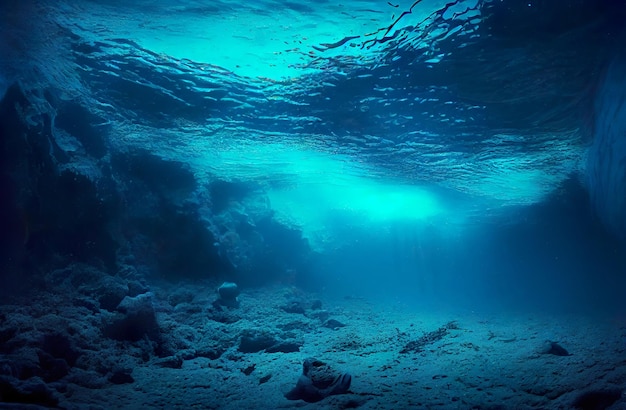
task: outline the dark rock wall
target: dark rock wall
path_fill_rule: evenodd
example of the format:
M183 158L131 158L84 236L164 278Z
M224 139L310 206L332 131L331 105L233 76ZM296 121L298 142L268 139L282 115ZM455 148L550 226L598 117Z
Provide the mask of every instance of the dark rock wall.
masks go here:
M0 151L2 190L0 222L3 226L1 261L4 274L12 276L53 268L67 259L98 264L109 271L115 267L115 252L116 244L108 229L116 217L119 199L114 191L99 182L103 176L93 171L91 157L84 157L82 151L67 152L58 145L57 130L54 124L55 112L48 98L50 93L26 94L19 84L14 84L8 90L0 104L0 128L2 143ZM59 106L57 111L69 116L72 112L65 112L65 107ZM90 133L84 130L83 136L91 137ZM82 166L85 172L77 172Z
M0 184L3 194L0 200L0 265L3 283L24 284L53 269L62 268L73 262L87 263L113 274L123 265L143 266L150 274L166 279L223 277L244 284L257 284L293 276L295 272L303 272L311 250L299 231L275 222L267 199L259 186L248 183L218 180L200 184L185 164L166 160L146 150L116 152L107 143L108 122L77 99L68 100L57 97L54 89L30 92L17 83L9 88L0 105Z
M8 90L0 105L0 139L0 190L2 194L0 202L0 229L3 233L0 237L0 256L2 264L0 268L4 271L8 271L22 259L24 247L27 240L26 218L20 206L26 195L22 192L28 190L27 186L17 184L15 179L27 177L29 173L29 164L19 161L15 154L20 152L24 155L28 154L29 148L25 139L26 129L25 125L20 122L17 113L18 106L26 104L25 98L21 93L19 87L15 86Z
M602 221L615 233L626 241L626 55L622 51L622 56L617 56L607 69L605 76L596 94L595 109L595 118L593 134L594 139L588 155L587 170L587 180L593 206Z

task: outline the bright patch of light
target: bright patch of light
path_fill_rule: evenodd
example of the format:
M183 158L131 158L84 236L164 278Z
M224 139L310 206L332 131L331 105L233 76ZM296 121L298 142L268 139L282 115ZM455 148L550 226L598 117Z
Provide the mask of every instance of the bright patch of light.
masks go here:
M389 225L397 221L424 221L443 212L442 206L434 195L426 189L414 186L390 185L382 181L374 181L354 176L339 181L330 179L312 183L299 181L287 189L275 189L268 192L272 207L276 212L276 218L300 227L315 248L322 249L332 244L343 231L351 229L377 229Z
M255 180L264 184L276 219L291 226L299 228L314 247L320 250L336 242L346 229L370 229L374 226L386 226L398 221L428 221L431 217L441 216L444 211L443 201L425 187L393 183L378 177L370 177L371 173L345 156L324 154L297 147L279 144L265 144L252 146L234 146L228 150L224 150L212 158L204 157L205 167L210 164L211 172L222 172L221 178L233 180Z

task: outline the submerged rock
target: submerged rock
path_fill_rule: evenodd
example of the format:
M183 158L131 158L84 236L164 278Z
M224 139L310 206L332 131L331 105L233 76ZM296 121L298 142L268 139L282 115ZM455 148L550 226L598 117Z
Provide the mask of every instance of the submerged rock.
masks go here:
M280 309L287 313L298 314L305 314L305 308L303 302L294 300L295 301L290 301L286 304L280 307Z
M239 345L238 350L243 353L253 353L262 351L269 348L279 342L270 335L258 332L246 332L246 334L242 335Z
M573 355L571 354L564 348L559 344L557 342L547 341L544 347L542 348L541 353L544 354L549 354L559 356L569 356Z
M329 396L347 393L351 384L351 375L348 373L339 373L335 371L327 364L315 358L306 358L303 363L303 373L299 378L296 386L284 396L290 400L302 400L311 403L317 402Z
M117 340L136 341L148 336L151 340L155 340L159 339L160 331L152 301L153 295L149 292L132 298L127 295L120 303L117 308L118 313L112 318L105 322L103 332L106 336Z
M238 297L240 293L239 289L236 283L230 282L224 282L217 290L219 297L218 301L221 305L229 307L239 307L239 302Z
M267 353L285 353L298 352L303 342L294 339L284 340L266 332L251 330L247 330L243 332L239 345L238 351L244 353L254 353L264 351Z
M334 319L330 319L323 323L323 325L324 327L329 328L333 330L338 330L338 329L346 326L347 325Z

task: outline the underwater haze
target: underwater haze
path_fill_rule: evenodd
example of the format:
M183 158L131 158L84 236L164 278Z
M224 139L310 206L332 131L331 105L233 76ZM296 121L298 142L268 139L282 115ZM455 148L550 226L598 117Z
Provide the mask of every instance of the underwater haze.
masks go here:
M253 0L63 1L5 1L0 7L0 190L0 282L3 301L0 312L0 403L66 408L418 408L549 408L616 409L626 407L626 357L621 346L626 328L626 2L607 0L531 0L301 1Z

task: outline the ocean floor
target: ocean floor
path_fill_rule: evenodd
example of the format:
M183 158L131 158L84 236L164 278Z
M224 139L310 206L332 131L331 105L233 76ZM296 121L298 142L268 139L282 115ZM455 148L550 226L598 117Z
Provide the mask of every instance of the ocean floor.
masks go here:
M111 277L89 281L77 273L54 274L27 298L15 298L0 307L0 397L4 403L0 408L19 408L14 402L31 403L20 408L57 407L71 409L141 409L156 408L181 409L273 409L290 408L313 409L418 409L626 409L626 350L626 321L613 317L543 316L520 313L483 314L471 311L456 312L411 307L399 301L379 301L356 297L332 297L304 292L295 287L279 285L241 291L238 307L226 307L217 302L216 282L147 285L141 281ZM319 372L309 375L317 393L338 380L351 381L348 388L329 395L302 396L320 401L289 400L285 397L298 383L306 359Z

